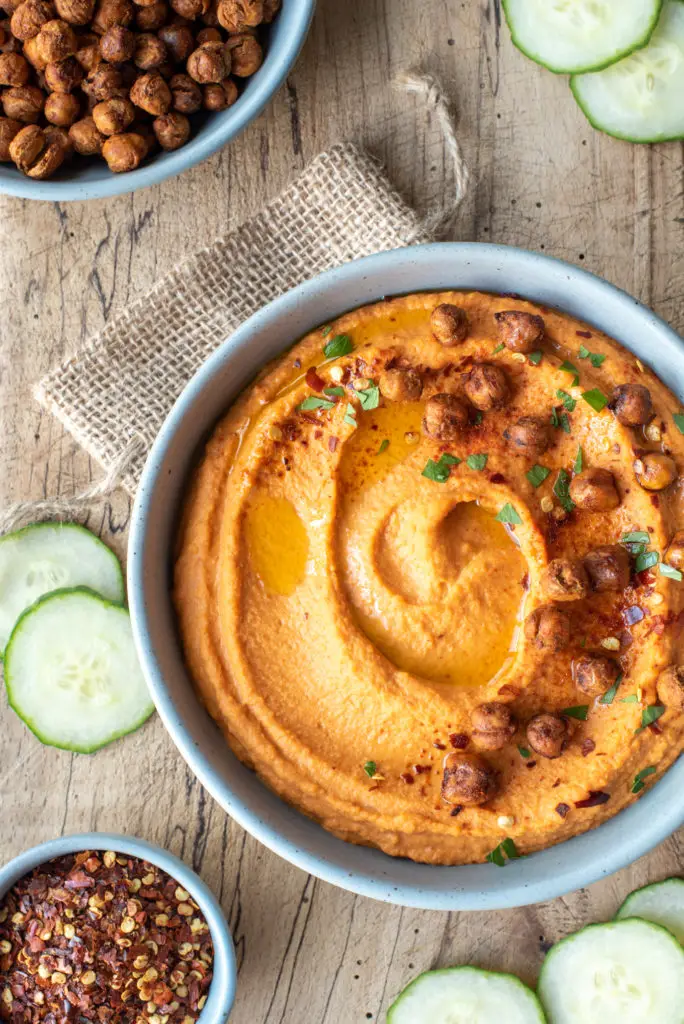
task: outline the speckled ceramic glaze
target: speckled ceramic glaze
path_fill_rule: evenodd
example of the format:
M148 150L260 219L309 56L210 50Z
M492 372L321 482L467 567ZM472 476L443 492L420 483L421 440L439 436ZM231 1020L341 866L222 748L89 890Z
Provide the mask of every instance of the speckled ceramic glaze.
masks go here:
M175 151L158 153L137 170L122 174L112 174L103 160L73 159L54 178L43 181L34 180L24 175L11 164L0 164L0 192L29 199L64 201L101 198L134 191L163 181L205 160L237 135L260 113L280 87L292 67L305 40L317 0L283 0L283 7L268 30L264 64L246 83L234 107L208 116L186 145Z
M183 663L170 596L173 553L178 517L189 472L215 422L262 365L307 332L348 310L388 296L425 290L466 289L519 294L546 305L554 306L603 330L648 363L680 398L684 397L684 346L680 338L660 319L628 295L585 271L543 256L511 248L473 244L434 244L384 253L342 266L306 283L260 310L227 339L189 384L171 412L150 454L135 504L129 553L129 595L139 653L158 711L181 752L200 780L231 816L268 847L301 868L351 891L404 905L443 910L494 909L543 901L590 883L630 863L666 837L684 821L684 759L680 759L642 799L595 830L501 868L488 864L451 867L428 866L389 857L379 851L344 843L284 803L236 759L196 697Z
M199 906L210 929L214 948L214 972L207 1002L198 1019L198 1024L226 1024L234 1002L237 979L237 970L233 941L219 902L205 883L179 859L162 848L138 839L122 835L97 832L60 837L25 851L0 869L0 899L20 879L39 865L64 855L85 850L105 851L109 850L152 863L167 873L189 892Z

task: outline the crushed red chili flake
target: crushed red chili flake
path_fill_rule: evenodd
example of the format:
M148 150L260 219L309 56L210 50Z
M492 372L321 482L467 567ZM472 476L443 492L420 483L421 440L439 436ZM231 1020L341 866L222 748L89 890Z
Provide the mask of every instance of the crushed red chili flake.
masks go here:
M339 442L339 438L331 435L328 440L328 447L330 452L333 453L336 451Z
M418 775L430 772L432 767L431 765L414 764L412 767L414 774Z
M570 811L570 807L565 803L559 803L555 809L561 818L565 818Z
M449 737L451 745L456 749L465 749L469 743L469 736L464 733L452 733Z
M595 750L596 745L594 741L590 738L586 738L582 743L581 748L581 753L583 757L587 756Z
M405 772L400 775L401 780L406 784L412 785L414 783L414 779L413 775L409 772Z
M446 745L438 741L433 742L433 747L437 749L442 750L446 749Z
M592 333L589 331L581 330L577 330L576 333L579 336L587 339L592 337Z
M457 805L452 808L450 812L450 816L455 817L461 813L463 809L463 805Z
M326 385L325 380L319 375L314 367L310 367L306 372L305 379L306 385L313 390L318 392L322 392Z
M109 851L100 854L86 851L47 862L17 882L0 903L0 1020L20 1024L66 1024L71 1021L107 1024L194 1024L205 1004L213 973L213 945L209 928L197 904L176 880L152 864Z
M575 802L575 808L589 808L601 805L607 803L610 798L610 794L602 791L591 791L590 789L588 798Z

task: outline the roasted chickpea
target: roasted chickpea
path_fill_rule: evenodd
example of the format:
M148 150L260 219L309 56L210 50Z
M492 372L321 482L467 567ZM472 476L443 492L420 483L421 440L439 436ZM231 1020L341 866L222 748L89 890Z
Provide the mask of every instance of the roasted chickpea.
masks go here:
M13 36L11 31L9 18L0 21L0 52L5 53L15 52L20 54L22 47L22 42Z
M542 576L543 589L550 599L561 601L569 601L582 599L586 596L588 589L588 578L582 563L560 558L550 561Z
M145 7L138 7L136 10L136 25L139 30L145 32L156 32L164 26L167 20L169 13L169 5L162 0L156 0L156 2Z
M525 455L536 456L544 454L552 444L553 439L549 423L543 419L531 416L523 416L518 419L515 424L505 430L503 436L514 449Z
M264 0L263 7L263 21L268 24L271 23L280 9L281 5L281 0Z
M473 729L472 738L474 742L481 750L500 750L510 741L516 730L516 723L513 715L508 705L500 702L487 702L478 706L471 715L471 721Z
M80 113L80 104L78 98L72 94L58 93L51 93L45 101L44 112L46 119L53 124L62 127L67 128L73 124L78 118Z
M130 91L130 98L133 103L150 114L158 116L167 112L171 104L171 90L160 74L156 72L150 72L140 76L133 84Z
M103 63L95 67L87 76L82 87L84 92L96 103L115 97L125 97L127 92L121 70L110 65Z
M15 10L12 15L10 25L12 34L19 40L24 41L37 35L44 24L54 18L54 7L45 0L25 0Z
M67 94L71 92L79 86L83 79L83 69L74 56L61 61L48 64L45 69L45 84L50 91Z
M585 655L573 661L572 671L574 680L578 688L585 694L589 696L598 696L604 693L614 685L620 674L620 666L618 662L606 656L600 655Z
M134 21L135 9L131 0L99 0L92 22L92 29L96 34L101 36L113 25L118 24L128 27Z
M414 369L392 368L383 371L379 379L379 386L381 394L390 401L397 402L414 402L420 399L423 386L421 376Z
M684 711L684 665L672 665L660 673L657 682L657 696L661 704L678 712Z
M64 21L72 25L83 26L89 24L94 14L95 6L95 0L55 0L55 8L59 17Z
M230 37L225 44L231 55L231 68L232 74L238 77L249 77L257 71L263 62L263 51L261 45L254 35L247 33Z
M166 61L167 57L167 50L162 40L152 33L141 33L136 37L134 62L136 66L142 70L148 71L156 69Z
M630 561L628 552L621 544L599 547L587 553L584 559L584 566L587 573L592 590L597 592L618 591L624 590L629 583L630 575Z
M92 117L88 116L72 124L69 130L69 138L76 152L81 155L88 156L100 155L106 138L97 128Z
M198 32L196 36L196 42L198 46L206 42L222 42L224 38L220 30L214 27L205 27Z
M60 129L49 126L43 130L36 125L28 125L15 136L10 145L10 153L15 163L24 174L36 179L44 179L50 177L61 165L70 150Z
M130 100L120 97L114 97L98 104L93 108L92 116L98 130L104 135L109 136L122 133L130 126L135 116L135 109Z
M638 481L641 487L649 491L662 491L673 483L678 474L676 463L671 457L663 453L649 452L634 461L633 467Z
M211 83L219 83L229 75L231 68L230 56L223 43L206 43L196 49L189 57L187 63L187 72L194 80L202 84Z
M228 78L221 83L215 84L208 84L203 87L203 105L205 109L212 111L218 111L226 109L234 104L238 97L238 90L236 85L232 79Z
M505 371L499 367L488 363L476 364L466 376L464 384L465 393L472 404L479 410L488 411L503 407L508 401L510 397L510 390Z
M202 91L195 81L185 74L173 75L169 83L172 95L173 108L181 113L190 114L199 110L202 105Z
M2 26L10 37L11 33L9 29L9 19L14 12L23 0L0 0L0 12L2 12L8 16L7 20Z
M437 440L444 441L456 440L468 423L468 411L464 402L454 395L444 394L438 394L430 397L426 402L422 424L424 433Z
M624 384L615 387L609 407L620 423L626 426L635 427L648 423L654 414L650 392L645 386L637 384Z
M24 56L18 53L9 52L0 54L0 85L5 86L23 86L29 81L31 74L31 66Z
M18 120L5 117L0 117L0 162L8 162L12 160L10 152L10 144L13 139L24 126L22 122Z
M45 94L37 86L25 86L8 88L2 94L2 101L5 115L9 118L29 124L34 124L38 122L42 113L45 99Z
M175 12L189 21L193 21L207 13L210 6L210 0L170 0L171 6Z
M672 566L680 571L684 571L684 530L675 532L666 550L663 561L668 565Z
M42 56L42 51L38 44L37 36L25 41L23 45L23 55L37 73L43 72L47 65Z
M477 754L453 751L444 758L444 770L441 789L442 797L445 802L456 805L475 806L483 804L494 797L499 789L498 773L486 760Z
M432 311L430 318L430 325L433 335L438 342L446 347L451 347L459 344L467 338L469 331L469 321L466 311L460 307L449 303L443 303L436 306Z
M568 720L560 715L552 713L542 713L533 717L528 723L526 733L528 744L537 754L548 759L555 759L561 756L567 746L572 734L572 728Z
M589 512L603 512L613 510L619 506L621 501L613 475L610 471L602 468L589 468L579 475L575 476L570 484L569 493L571 499L579 509Z
M63 60L75 53L78 48L77 38L73 29L67 22L59 19L54 19L44 24L35 39L36 52L40 60L45 64Z
M100 52L103 60L109 63L123 63L132 59L136 51L136 37L131 30L121 25L112 25L100 39Z
M160 39L164 44L169 55L177 64L186 61L194 46L194 41L193 34L190 28L186 26L170 25L166 25L159 29L158 35Z
M146 140L140 135L136 133L122 133L107 138L102 147L102 155L106 161L110 170L115 173L121 173L131 171L137 168L148 152L148 145Z
M219 22L229 33L238 33L247 28L255 28L264 21L264 7L263 0L219 0L217 8L217 14Z
M84 40L80 40L78 49L75 56L78 62L86 72L92 72L98 67L101 61L101 56L99 48L99 42L94 43L90 41L83 45Z
M541 606L531 613L525 620L525 637L539 649L555 652L562 650L570 643L570 621L565 612L551 604Z
M499 342L505 345L508 351L527 354L539 348L544 337L545 323L541 316L531 314L526 311L498 311L494 316L497 326Z
M178 149L187 142L190 136L190 123L185 115L174 111L171 111L156 118L153 123L154 133L161 147L168 151Z

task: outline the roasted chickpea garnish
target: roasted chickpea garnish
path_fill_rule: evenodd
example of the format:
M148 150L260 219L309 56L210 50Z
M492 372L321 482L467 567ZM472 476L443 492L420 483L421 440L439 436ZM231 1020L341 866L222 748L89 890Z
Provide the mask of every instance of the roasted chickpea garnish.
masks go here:
M83 85L83 91L95 102L100 102L116 96L125 97L127 91L124 85L121 70L105 63L96 66L88 75Z
M421 396L423 386L421 376L413 369L390 368L386 370L380 375L379 386L381 394L390 401L403 401L416 402Z
M613 510L619 506L621 499L616 487L615 480L611 472L602 468L588 469L574 477L569 488L570 497L579 509L589 512L601 512Z
M172 77L169 83L172 95L173 108L181 113L190 114L199 110L202 105L202 91L195 81L185 74L179 74Z
M92 29L97 35L102 35L116 23L127 27L132 24L135 14L134 4L129 0L99 0L92 23Z
M22 41L32 38L38 34L42 26L54 17L54 7L45 0L26 0L15 9L11 19L10 26L13 36Z
M0 85L5 86L23 86L29 81L31 74L31 66L24 56L18 53L9 52L0 54Z
M505 430L503 436L515 450L527 455L534 456L542 455L551 446L553 439L549 423L544 419L531 416L523 416L518 419L515 424Z
M561 756L568 744L572 734L572 727L567 719L560 715L552 713L541 713L532 718L528 723L526 733L528 744L537 754L548 759L555 759Z
M59 19L54 19L44 24L35 39L36 54L41 63L47 64L65 59L75 53L78 48L77 38L73 29L67 22Z
M666 550L663 560L666 564L670 565L681 571L684 570L684 530L676 532L672 538Z
M617 661L606 656L599 654L595 655L585 655L573 661L573 678L578 688L585 694L589 696L598 696L604 693L614 685L620 674L620 666Z
M280 9L281 5L281 0L264 0L263 7L263 19L265 23L270 23Z
M136 51L136 36L131 30L122 25L113 25L105 32L100 41L100 52L103 59L110 63L122 63L132 59Z
M472 712L471 721L473 729L472 739L479 748L485 750L500 750L510 741L516 730L516 725L514 717L508 705L500 702L488 702L480 705Z
M102 154L111 170L115 173L127 172L136 169L148 151L147 141L138 133L123 133L107 138L102 149Z
M0 162L8 162L12 160L10 152L10 144L12 140L24 126L22 122L15 119L4 117L0 117Z
M465 403L455 396L447 394L438 394L429 398L426 402L422 424L424 433L437 440L447 441L456 439L468 423L468 411Z
M657 682L657 695L660 702L667 707L679 712L684 711L684 665L672 665L660 673Z
M584 559L584 566L588 576L592 590L597 592L616 591L624 590L629 583L630 575L630 561L628 551L621 545L610 545L597 548L587 553Z
M137 7L135 18L136 26L140 31L147 32L156 32L164 26L169 16L169 6L162 0L156 0L153 4L143 7Z
M84 26L88 24L93 17L95 6L95 0L55 0L55 9L60 19L73 25Z
M207 42L222 42L224 38L221 32L221 30L214 27L207 27L197 32L196 39L197 46Z
M196 49L189 57L187 63L188 74L199 83L219 83L230 74L231 66L230 56L224 44L214 42L204 44Z
M68 128L78 119L81 111L79 100L73 94L53 93L47 97L44 108L45 119L57 126Z
M93 156L100 155L106 138L97 128L93 119L90 115L76 122L69 128L69 138L76 152L85 156Z
M609 407L620 423L626 426L635 427L648 423L654 414L650 392L645 386L637 384L624 384L615 387Z
M139 68L147 71L160 67L167 60L167 51L165 46L161 39L157 36L150 33L143 33L138 35L136 39L134 63Z
M510 397L510 390L505 371L499 367L489 364L483 363L475 365L465 378L464 389L469 400L478 410L487 411L503 407L508 401Z
M217 13L219 23L231 34L240 32L247 28L254 28L261 24L264 19L264 5L263 0L218 0Z
M190 134L190 123L185 115L172 111L155 118L153 125L154 133L161 147L165 150L175 150L186 143Z
M570 621L566 613L552 604L539 607L528 616L525 621L525 637L539 649L556 652L566 648L570 640Z
M135 118L135 108L129 100L117 96L97 104L92 111L92 116L98 130L104 135L109 136L125 132Z
M68 154L69 148L60 129L55 127L40 128L36 125L28 125L17 134L10 144L10 155L20 170L32 178L43 179L51 176L61 165Z
M180 25L167 25L159 29L158 35L160 39L164 44L168 53L173 60L178 63L185 62L194 48L194 38L192 30L188 26Z
M171 6L176 13L189 21L193 21L205 15L209 10L211 5L209 0L170 0Z
M467 338L469 330L469 323L467 313L461 307L448 303L443 303L434 308L430 317L430 326L435 339L445 347L451 347L459 344Z
M441 789L443 799L446 803L468 806L477 806L485 803L497 794L499 787L498 775L494 768L483 758L476 754L455 751L447 755L444 761L444 771Z
M37 86L25 86L8 88L2 94L2 100L5 116L29 124L34 124L39 121L44 105L45 95Z
M238 97L238 90L236 84L229 78L218 84L209 84L203 87L202 102L205 109L213 111L218 111L226 109L234 104Z
M544 336L545 324L542 317L522 311L502 311L493 315L497 323L499 341L503 344L512 352L527 354L539 348Z
M546 594L554 600L565 601L579 600L586 596L588 589L588 578L582 563L560 558L551 561L546 568L543 575L543 586Z
M663 453L649 452L634 461L633 467L638 481L641 487L650 491L659 491L663 490L673 483L678 474L676 463L671 457Z
M48 64L45 69L45 84L50 91L61 93L70 93L80 85L83 79L83 69L73 55L61 61Z
M167 84L158 72L149 72L136 79L130 91L130 98L133 103L150 114L157 116L167 112L171 104L171 92Z

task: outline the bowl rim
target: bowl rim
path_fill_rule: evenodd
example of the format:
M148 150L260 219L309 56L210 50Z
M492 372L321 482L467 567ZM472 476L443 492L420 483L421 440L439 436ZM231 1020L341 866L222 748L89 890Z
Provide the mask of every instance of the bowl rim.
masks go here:
M233 139L259 115L281 87L304 45L315 9L316 0L285 0L289 8L283 8L277 17L286 19L285 31L278 46L267 52L261 68L249 81L250 85L233 106L220 113L183 147L160 155L164 157L163 163L153 159L136 170L120 174L110 173L103 163L103 177L95 180L75 178L51 181L36 181L21 174L14 177L0 177L0 193L20 198L50 202L81 201L117 196L158 184L204 161Z
M144 563L147 520L162 473L162 464L186 415L200 404L203 392L237 353L248 347L256 334L276 324L291 341L280 348L283 352L298 339L287 334L287 317L323 292L351 285L359 292L377 277L386 283L399 269L432 262L445 263L455 271L483 261L502 270L546 271L550 280L562 281L565 289L584 290L584 313L576 316L592 324L591 310L602 302L630 321L630 332L649 343L656 339L684 367L684 342L668 324L632 296L588 271L550 256L492 243L444 243L412 246L371 255L324 272L275 299L245 321L212 354L191 379L169 413L149 453L133 507L129 545L128 588L134 634L142 666L157 710L179 751L204 786L230 816L269 849L296 866L347 891L407 907L448 910L485 910L509 908L549 900L592 883L632 863L684 824L684 758L679 759L639 800L596 827L549 848L509 863L505 869L511 883L499 884L493 874L491 888L463 890L445 873L443 888L401 882L393 885L391 858L375 849L372 853L385 860L385 871L347 870L285 836L237 795L217 772L182 718L165 683L151 637ZM495 871L491 865L454 866L413 865L427 872L461 872L465 881L481 870ZM407 293L390 286L378 287L376 299ZM341 304L337 315L374 300L366 299ZM684 398L684 372L678 393ZM442 290L446 285L413 290Z
M0 900L4 897L14 884L38 866L62 856L86 850L103 851L108 850L147 861L165 871L194 897L208 923L214 947L214 972L207 1001L199 1016L197 1024L225 1024L234 1003L237 984L237 965L232 935L218 899L200 876L177 857L164 848L141 839L116 833L90 832L65 835L39 844L22 852L0 868Z

